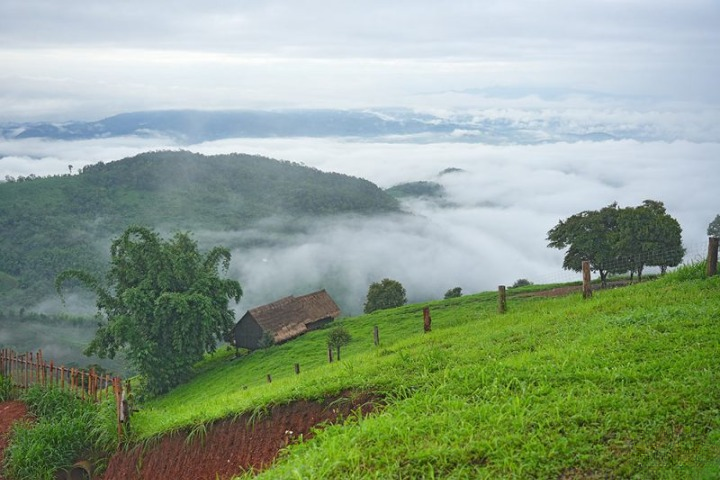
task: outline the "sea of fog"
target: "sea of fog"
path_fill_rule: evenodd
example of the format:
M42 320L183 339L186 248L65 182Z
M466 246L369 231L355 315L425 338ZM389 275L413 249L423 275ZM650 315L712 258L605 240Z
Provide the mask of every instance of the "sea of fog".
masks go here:
M187 150L208 154L236 152L254 154L301 163L314 168L365 178L384 188L403 182L432 180L446 187L446 202L414 201L403 205L410 214L385 218L339 218L311 221L303 234L270 247L234 251L230 275L242 282L245 293L237 312L291 294L302 294L316 288L328 288L348 314L360 313L369 283L389 276L405 285L410 302L441 298L446 290L458 286L466 293L488 290L524 277L536 283L577 280L578 274L561 270L562 252L547 248L546 233L561 219L585 209L597 209L616 201L622 206L638 205L645 199L660 200L683 227L683 240L691 260L705 253L707 224L720 212L717 189L720 178L720 143L611 141L498 146L475 143L412 143L387 140L317 139L299 138L291 139L235 139L181 146ZM61 174L100 161L108 162L148 150L181 148L171 140L129 137L69 142L35 140L0 141L0 176ZM202 243L227 239L236 233L196 232ZM463 172L439 175L446 168L457 168Z

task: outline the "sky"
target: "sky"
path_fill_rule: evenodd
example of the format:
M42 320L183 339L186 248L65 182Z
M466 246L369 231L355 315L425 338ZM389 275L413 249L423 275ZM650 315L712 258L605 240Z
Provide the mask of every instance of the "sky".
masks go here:
M716 86L720 73L720 3L715 0L454 0L450 3L429 0L367 1L324 0L160 1L2 0L0 12L0 121L65 120L94 120L120 112L172 108L266 108L309 107L358 108L393 105L423 108L464 101L468 98L443 97L441 93L500 86L569 88L620 95L642 95L674 101L719 102L720 94Z
M492 146L475 143L393 143L380 138L358 143L349 139L231 139L181 147L204 153L255 153L361 177L386 188L402 181L435 180L444 184L454 208L418 202L406 206L413 214L399 219L343 219L308 231L320 231L271 250L234 251L233 273L244 285L243 308L297 292L298 285L318 286L341 270L350 278L342 299L358 308L369 283L387 276L403 281L411 299L439 298L449 288L460 286L467 292L486 290L524 277L536 282L574 281L574 274L560 270L562 253L546 248L545 233L561 219L585 209L598 209L616 200L624 207L650 199L661 200L682 225L684 241L691 255L705 248L705 228L717 213L717 180L720 176L720 88L720 3L716 0L395 0L318 0L96 1L2 0L0 10L0 122L95 120L123 112L162 109L360 108L403 107L434 112L466 110L486 117L552 123L559 117L569 125L611 125L617 130L642 128L660 132L669 140L649 142L625 141ZM123 137L70 142L0 139L0 175L57 174L91 163L115 160L144 151L180 147L172 139ZM464 168L463 175L438 178L436 173L447 167ZM220 232L196 232L208 242L224 239ZM554 92L570 94L554 100Z

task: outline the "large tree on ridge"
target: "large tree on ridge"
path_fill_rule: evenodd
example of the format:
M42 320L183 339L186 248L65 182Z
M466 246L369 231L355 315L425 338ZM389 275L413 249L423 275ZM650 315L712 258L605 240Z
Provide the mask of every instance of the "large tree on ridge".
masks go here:
M199 252L197 244L187 233L177 233L169 240L164 240L156 233L140 226L131 226L111 244L110 270L102 280L82 270L66 270L56 278L55 286L60 295L63 284L70 279L77 279L96 294L99 324L95 337L84 353L113 358L118 351L123 350L129 362L145 379L149 394L161 394L188 378L193 364L202 359L203 355L214 350L218 341L227 339L234 322L234 311L228 308L229 299L239 301L242 291L240 284L234 280L219 278L220 271L227 272L231 256L226 248L216 247L204 255Z

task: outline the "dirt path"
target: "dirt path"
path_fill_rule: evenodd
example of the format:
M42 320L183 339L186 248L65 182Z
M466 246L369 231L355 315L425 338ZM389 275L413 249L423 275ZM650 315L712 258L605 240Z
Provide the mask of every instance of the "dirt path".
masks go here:
M21 402L17 401L1 402L0 405L0 464L1 466L4 456L4 451L7 446L8 435L13 423L27 416L27 407ZM2 472L0 469L0 480L3 480Z

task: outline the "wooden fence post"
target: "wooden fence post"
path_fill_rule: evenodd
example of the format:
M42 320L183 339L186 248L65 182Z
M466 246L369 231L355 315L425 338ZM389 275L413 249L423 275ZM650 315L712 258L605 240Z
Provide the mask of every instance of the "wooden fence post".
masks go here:
M506 288L503 284L498 287L498 313L503 314L507 311Z
M267 374L267 381L268 383L272 383L272 379L271 374Z
M710 277L716 275L718 271L718 250L720 238L716 237L709 237L708 249L707 260L707 276Z
M299 363L295 363L294 366L295 374L298 375L300 374L300 365Z
M591 281L590 270L590 261L582 261L583 287L583 298L588 299L592 297Z
M424 307L423 310L424 332L426 333L431 331L431 323L430 308L428 307Z
M376 324L373 328L373 334L374 344L375 346L379 346L380 342L379 337L379 328Z

